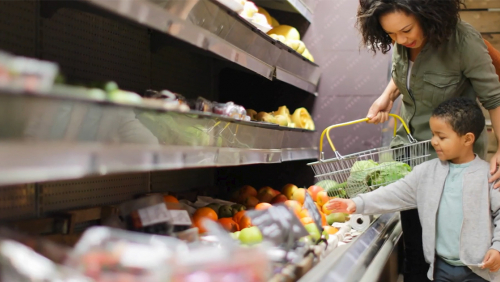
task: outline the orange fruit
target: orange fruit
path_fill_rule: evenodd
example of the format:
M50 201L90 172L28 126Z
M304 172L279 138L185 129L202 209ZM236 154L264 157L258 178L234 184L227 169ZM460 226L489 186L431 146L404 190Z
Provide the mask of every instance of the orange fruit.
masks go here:
M233 217L233 221L237 223L241 220L241 218L245 216L245 211L243 210L244 211L240 211L236 213Z
M325 230L328 234L332 235L338 232L338 229L332 226L323 226L324 232Z
M284 206L285 205L291 209L297 216L298 217L300 218L300 213L302 208L299 202L292 200L288 200L284 202Z
M207 218L217 221L218 219L217 213L212 209L208 207L204 207L200 208L194 213L193 218L195 220L199 218Z
M258 210L264 210L269 208L273 206L272 205L268 203L262 202L264 203L260 203L255 206L255 209Z
M304 209L301 210L299 216L299 218L310 217L308 210L304 208Z
M235 222L234 222L232 218L222 218L217 221L229 232L235 232L239 230L238 224Z
M323 191L325 190L322 187L313 185L314 186L310 186L307 190L311 197L312 197L313 201L315 201L317 200L317 196L318 192Z
M252 226L250 217L244 216L239 220L241 221L237 222L238 225L240 229L241 230L245 228L250 227Z
M323 212L320 211L322 223L322 226L324 226L328 225L327 221L326 216Z
M178 199L175 197L171 195L165 195L163 196L164 202L169 203L179 203Z
M314 222L312 218L310 217L304 217L299 220L301 221L303 225L308 225L306 224L312 223Z
M205 233L207 231L202 224L202 221L205 219L209 220L207 218L199 217L193 219L193 226L198 228L199 232L199 234Z

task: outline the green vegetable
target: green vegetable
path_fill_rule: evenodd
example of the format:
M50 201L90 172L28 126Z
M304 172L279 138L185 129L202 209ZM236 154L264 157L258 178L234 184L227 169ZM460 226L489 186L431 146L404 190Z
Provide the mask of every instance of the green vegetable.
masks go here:
M354 172L359 171L363 171L368 169L373 168L378 166L378 163L377 163L370 159L370 160L363 161L359 161L355 162L351 169L351 174Z
M339 197L337 196L343 197L347 196L345 189L347 185L347 181L343 183L337 184L333 186L326 190L329 197Z
M332 180L323 180L316 183L315 186L318 186L324 189L324 190L328 190L333 187L339 184L336 181Z
M399 162L392 161L394 162L389 162L381 164L379 167L382 167L379 175L373 179L371 185L376 186L381 186L385 184L391 183L395 181L405 177L410 171L411 173L411 168L408 164Z

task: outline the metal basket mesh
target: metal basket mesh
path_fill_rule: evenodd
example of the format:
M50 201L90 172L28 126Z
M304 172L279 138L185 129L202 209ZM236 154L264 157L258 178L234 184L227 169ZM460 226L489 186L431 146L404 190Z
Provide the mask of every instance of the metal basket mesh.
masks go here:
M404 145L395 148L385 147L369 150L345 156L340 158L336 158L309 163L315 174L316 182L324 180L332 180L339 184L333 188L329 187L327 190L329 197L352 198L359 194L375 190L379 187L392 183L401 178L414 167L429 159L430 153L430 141L423 141ZM352 169L356 162L370 160L375 162L379 165L366 169ZM409 171L403 171L406 167Z

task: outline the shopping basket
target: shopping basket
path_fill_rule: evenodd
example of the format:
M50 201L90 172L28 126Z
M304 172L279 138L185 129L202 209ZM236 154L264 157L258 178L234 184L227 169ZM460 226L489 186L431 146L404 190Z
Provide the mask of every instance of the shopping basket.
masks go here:
M333 125L326 128L321 134L319 150L320 153L318 162L309 163L315 173L316 183L320 183L327 192L330 197L351 198L361 193L372 191L380 187L391 183L403 177L410 172L412 168L428 159L430 155L430 140L419 142L413 138L405 122L399 116L392 114L388 114L395 119L394 130L394 136L396 136L397 128L397 120L401 121L408 135L409 143L395 147L383 147L360 152L344 156L339 153L334 146L329 134L331 129L368 121L368 118L361 119L349 122ZM323 142L325 134L330 145L335 154L335 158L324 160Z

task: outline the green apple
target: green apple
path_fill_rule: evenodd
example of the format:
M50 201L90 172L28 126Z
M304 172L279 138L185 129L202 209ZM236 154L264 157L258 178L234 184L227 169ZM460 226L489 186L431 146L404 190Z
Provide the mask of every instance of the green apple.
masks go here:
M327 214L326 218L329 225L331 225L335 222L338 222L343 223L346 221L346 217L344 213L332 213L328 215Z
M310 223L304 226L305 228L309 233L312 237L314 241L316 241L320 239L321 235L318 228L315 223Z
M230 233L231 237L236 240L237 240L239 239L240 231L235 231L237 232Z
M251 245L256 244L262 242L263 238L262 234L259 229L255 226L251 226L253 227L248 227L241 230L238 239L242 242L240 243Z
M328 239L329 241L329 233L325 232L327 231L325 229L322 233L327 241Z

